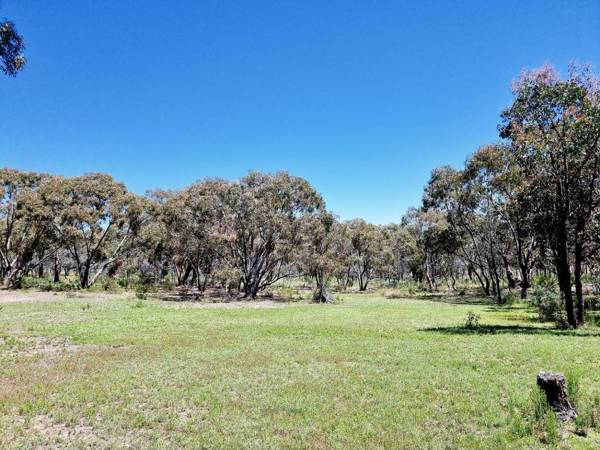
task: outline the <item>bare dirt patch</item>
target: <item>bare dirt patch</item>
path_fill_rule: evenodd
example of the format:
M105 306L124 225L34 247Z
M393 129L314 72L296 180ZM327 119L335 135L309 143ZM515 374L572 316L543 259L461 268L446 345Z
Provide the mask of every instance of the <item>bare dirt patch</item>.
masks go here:
M22 430L23 436L12 435L4 436L5 439L0 439L0 443L18 442L22 443L23 447L45 449L80 448L130 448L129 441L125 435L116 440L116 435L109 439L99 430L81 420L77 423L67 424L58 420L50 414L38 414L31 418L19 417L13 417L14 423Z
M88 351L126 350L130 347L124 345L118 346L91 344L74 344L65 338L52 338L33 336L17 336L8 337L0 337L0 346L8 345L8 348L4 349L6 353L15 356L24 356L26 357L38 355L49 355Z

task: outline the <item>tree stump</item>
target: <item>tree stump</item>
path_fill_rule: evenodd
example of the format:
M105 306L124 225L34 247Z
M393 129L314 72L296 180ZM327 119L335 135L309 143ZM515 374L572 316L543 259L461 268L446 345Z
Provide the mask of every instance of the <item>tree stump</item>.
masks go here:
M577 414L569 399L568 394L566 380L563 374L550 372L540 372L537 376L537 384L545 393L547 401L556 414L558 418L565 422L576 420Z

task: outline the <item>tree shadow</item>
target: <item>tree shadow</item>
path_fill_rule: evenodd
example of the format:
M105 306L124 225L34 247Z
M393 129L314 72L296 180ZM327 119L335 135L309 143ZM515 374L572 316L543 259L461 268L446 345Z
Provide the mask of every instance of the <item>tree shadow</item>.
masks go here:
M304 301L300 298L295 298L283 297L272 295L260 295L254 299L242 297L239 293L229 293L224 290L212 289L201 292L189 289L191 290L177 290L153 294L153 297L159 300L169 302L198 303L258 303L268 301L278 303L291 303Z
M409 298L413 299L444 303L456 305L477 305L494 307L493 301L484 297L473 295L461 295L457 294L455 295L441 294L443 295L432 293L434 294L421 294Z
M420 328L418 331L437 333L449 335L485 335L508 334L537 335L567 336L582 337L600 337L600 330L589 330L585 329L575 330L562 330L555 328L538 326L516 325L482 325L475 327L459 326Z

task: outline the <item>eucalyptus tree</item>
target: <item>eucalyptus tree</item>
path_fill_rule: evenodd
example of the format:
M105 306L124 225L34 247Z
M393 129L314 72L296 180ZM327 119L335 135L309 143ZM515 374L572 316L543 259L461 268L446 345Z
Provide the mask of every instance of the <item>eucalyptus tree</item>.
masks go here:
M367 288L369 283L386 262L391 256L388 249L384 247L385 237L382 229L378 226L367 222L362 219L354 219L348 222L349 235L353 253L353 261L354 271L359 284L359 290L364 292Z
M405 279L406 275L412 273L413 261L417 252L416 245L416 241L414 237L406 227L401 224L390 224L384 227L385 233L387 237L386 245L389 249L391 253L391 260L388 269L389 277L396 283Z
M26 59L23 53L25 49L25 44L23 38L17 31L12 21L5 20L0 23L0 71L9 76L15 76L24 66L26 62Z
M302 231L304 238L300 248L297 260L303 273L315 278L316 288L313 298L314 301L322 303L330 303L333 299L327 288L328 279L339 269L340 261L338 257L340 250L337 243L341 242L336 238L340 232L340 224L331 213L325 211L317 215L309 215L305 217Z
M434 208L424 209L410 208L402 219L402 226L412 238L406 242L410 245L407 248L412 256L412 271L416 280L422 282L424 278L430 291L437 287L437 280L441 277L454 280L455 255L458 245L454 231L450 226L443 211ZM447 283L453 288L454 281Z
M173 234L169 229L164 219L164 211L167 201L175 195L174 191L156 189L145 193L142 213L146 219L141 221L142 225L135 236L132 246L135 250L134 255L129 255L125 270L127 281L130 272L150 273L157 279L162 281L171 273L174 251L173 246L176 241L172 238Z
M40 183L49 176L30 172L23 172L12 169L5 168L0 170L0 274L4 288L10 288L20 287L23 277L29 272L40 266L56 252L56 242L53 238L52 231L48 228L49 211L46 206L41 200L39 193Z
M302 242L302 219L308 215L318 213L324 209L323 199L306 180L281 172L273 174L252 173L231 185L223 194L224 215L223 220L223 234L227 244L232 267L238 269L241 275L241 287L245 297L255 298L259 292L279 280L293 274L292 267L294 253Z
M471 184L466 182L463 171L456 170L447 166L445 166L434 170L424 192L423 203L424 210L435 209L441 211L445 214L448 225L452 229L456 245L455 254L465 262L469 274L475 276L486 296L492 294L492 283L490 249L486 242L486 235L485 218L481 213L478 195Z
M524 72L513 88L514 102L502 113L501 136L510 140L514 154L525 175L531 182L529 188L533 198L532 209L538 229L547 240L553 252L556 271L570 327L583 324L585 306L581 279L590 220L599 205L598 184L600 173L600 93L598 81L587 67L571 67L567 78L563 80L552 66L545 66L540 69ZM577 302L576 315L571 288L574 280ZM575 268L572 273L571 262Z
M103 273L112 265L118 262L140 227L143 216L141 202L135 195L128 192L124 185L113 180L110 175L95 173L72 178L54 177L47 180L40 186L42 201L49 209L51 217L50 226L62 245L69 253L76 265L80 288L87 288L94 284Z
M185 267L182 281L186 282L190 271L192 276L193 283L201 292L205 289L217 268L220 261L225 257L227 246L227 239L224 220L225 211L224 202L229 186L226 181L219 179L208 179L196 183L172 196L164 205L162 218L165 222L171 247L177 249L174 253Z
M531 212L533 204L533 200L529 188L530 183L518 162L510 145L504 144L482 146L468 159L465 169L466 176L479 186L482 195L491 207L492 211L503 226L499 227L496 240L500 242L504 240L510 241L516 264L519 271L521 298L527 298L527 291L531 284L531 272L537 261L537 251L539 239L534 226ZM504 262L509 287L515 287L510 268L513 262L509 260L508 251L502 251L501 256Z
M349 226L347 222L338 222L335 227L335 233L333 234L334 244L336 254L333 275L337 281L337 288L343 291L350 287L353 283L353 273L355 257L351 239L351 235Z

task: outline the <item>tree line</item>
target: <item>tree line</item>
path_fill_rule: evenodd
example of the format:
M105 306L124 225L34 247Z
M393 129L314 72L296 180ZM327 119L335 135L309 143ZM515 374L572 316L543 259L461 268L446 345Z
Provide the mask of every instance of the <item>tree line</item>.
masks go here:
M500 116L498 142L478 148L459 170L446 166L434 169L424 191L422 206L408 210L400 223L381 226L358 219L343 222L326 209L324 199L307 181L284 172L272 174L253 172L239 180L205 179L179 191L156 190L139 197L104 173L65 177L7 169L0 170L0 275L5 288L18 288L26 275L50 273L55 282L67 274L76 277L79 288L88 288L104 277L126 276L133 273L180 286L192 286L201 291L213 286L251 299L283 278L300 275L312 277L316 284L315 301L329 301L328 286L367 288L373 279L392 284L409 279L435 290L442 283L455 290L457 280L468 278L478 284L482 292L502 302L504 292L516 290L526 299L534 272L555 273L570 326L583 324L585 310L583 274L597 268L600 244L600 87L594 74L587 66L572 66L564 79L550 66L523 73L513 85L513 102Z

